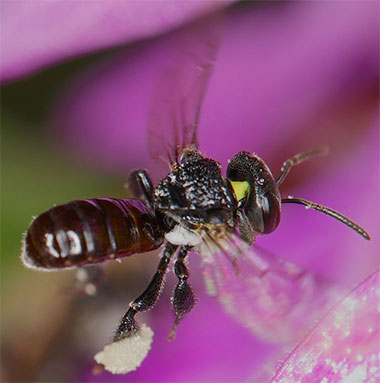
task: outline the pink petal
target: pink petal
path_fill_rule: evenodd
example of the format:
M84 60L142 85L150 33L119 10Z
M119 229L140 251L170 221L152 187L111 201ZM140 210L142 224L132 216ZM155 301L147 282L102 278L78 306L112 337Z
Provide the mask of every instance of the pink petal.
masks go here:
M228 24L202 111L199 133L200 149L223 163L241 149L256 150L265 159L278 159L278 167L285 155L314 146L334 144L333 152L345 150L361 136L356 126L347 125L342 116L331 116L331 108L360 100L378 79L378 47L376 7L373 3L354 3L336 4L316 3L293 3L286 8L271 6L262 9L246 8L234 12ZM150 167L146 133L148 107L154 81L157 77L157 64L164 60L162 47L166 39L157 39L121 53L108 60L87 69L67 85L67 94L62 100L53 124L61 130L68 149L112 169L128 170L136 165Z
M284 382L311 383L317 382L328 383L372 383L380 380L380 347L379 343L380 329L380 308L379 301L380 297L379 272L375 272L351 292L349 296L333 309L299 345L290 355L280 368L271 382L276 383Z
M2 1L2 29L1 80L10 80L25 75L52 64L80 55L150 37L174 28L192 19L227 5L233 1L188 1L179 3L172 0L163 2L151 1L121 1L117 0L101 1L26 1Z

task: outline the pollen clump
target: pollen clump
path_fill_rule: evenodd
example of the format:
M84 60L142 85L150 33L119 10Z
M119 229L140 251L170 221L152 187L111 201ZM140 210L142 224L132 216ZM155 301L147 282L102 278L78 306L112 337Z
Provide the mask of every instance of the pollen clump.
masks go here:
M139 332L134 335L105 346L103 350L95 355L96 362L103 365L106 370L114 374L124 374L136 370L145 358L150 350L153 336L153 331L147 326L143 324L140 329Z

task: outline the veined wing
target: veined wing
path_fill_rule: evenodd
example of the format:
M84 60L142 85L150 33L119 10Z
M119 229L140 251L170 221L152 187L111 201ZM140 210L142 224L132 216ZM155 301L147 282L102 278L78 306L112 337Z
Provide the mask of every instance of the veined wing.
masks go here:
M149 147L152 158L156 159L160 165L170 165L178 161L178 157L184 148L198 149L197 131L201 108L203 99L215 61L221 30L221 15L213 15L184 27L172 34L166 37L165 46L166 60L154 87L148 120L148 133Z
M301 269L293 263L283 260L272 254L256 247L250 248L236 235L232 235L228 240L218 244L219 250L215 251L215 245L210 244L202 246L203 269L207 292L217 297L226 310L230 314L239 322L264 340L284 343L296 340L306 332L318 317L324 313L344 293L336 285Z

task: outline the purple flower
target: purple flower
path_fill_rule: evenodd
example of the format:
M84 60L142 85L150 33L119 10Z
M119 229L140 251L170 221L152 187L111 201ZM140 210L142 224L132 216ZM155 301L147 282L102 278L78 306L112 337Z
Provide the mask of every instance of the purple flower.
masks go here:
M380 297L379 270L370 276L358 286L325 317L317 326L296 348L282 365L271 382L275 383L288 382L311 383L316 382L329 382L333 383L344 382L369 383L378 381L380 377L380 349L379 345L380 327L380 310L379 301Z
M329 145L331 153L329 157L314 160L294 169L282 187L284 197L290 194L327 205L342 212L364 226L372 236L372 241L368 243L336 221L295 206L283 206L281 224L275 233L256 239L258 245L307 270L346 286L359 281L378 266L379 242L379 156L378 89L379 71L378 4L374 3L312 3L267 4L259 6L250 4L231 10L228 16L216 65L204 102L199 131L200 148L206 155L219 161L225 166L228 159L241 150L255 151L269 164L276 176L285 159L300 151ZM58 100L50 120L53 136L69 154L93 165L125 173L136 167L152 169L157 179L159 173L148 154L146 128L149 102L167 36L159 36L123 49L98 61L67 83ZM263 366L269 362L269 377L274 371L273 367L283 355L279 347L259 340L225 314L217 301L204 295L197 264L191 264L191 281L199 299L197 306L181 323L175 341L169 343L166 338L172 319L170 308L160 303L151 313L149 320L155 332L152 350L138 371L123 376L102 375L96 378L85 368L81 381L246 381L250 376L264 375ZM75 38L68 28L62 29L54 22L53 30L62 33L62 39L45 34L43 39L31 34L30 39L41 43L41 47L28 56L17 39L9 42L8 63L3 64L3 79L9 79L23 75L54 62L98 49L132 41L138 38L153 36L214 7L213 3L202 2L187 13L176 13L176 17L163 17L170 5L157 18L152 9L131 5L140 11L136 17L147 22L130 28L116 21L102 23L108 12L123 17L118 2L99 10L86 18L92 27L83 34L78 32L85 20L80 12L66 8L60 14L64 18L74 11ZM17 7L10 5L9 15L17 15ZM18 24L13 22L6 29L11 33ZM34 27L38 19L27 18ZM25 15L29 15L30 8L26 6ZM54 16L57 9L50 5ZM112 327L112 322L101 325Z
M159 1L124 1L112 0L105 2L89 2L81 0L75 2L53 1L55 2L21 0L16 2L5 0L2 4L2 37L1 80L12 80L29 74L55 63L81 55L150 37L174 28L187 21L227 5L233 1L214 1L188 2L179 4L175 1L167 0L164 7Z

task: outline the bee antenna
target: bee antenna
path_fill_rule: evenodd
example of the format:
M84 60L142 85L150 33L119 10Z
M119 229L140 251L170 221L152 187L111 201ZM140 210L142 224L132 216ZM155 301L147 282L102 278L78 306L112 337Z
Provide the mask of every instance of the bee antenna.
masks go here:
M276 181L276 186L280 186L286 177L289 173L292 167L296 165L300 164L305 161L316 156L320 156L327 155L329 151L328 147L326 146L321 148L317 149L308 150L308 151L297 154L291 158L287 159L283 164L282 168L281 169L281 174Z
M308 209L312 209L323 213L339 221L347 226L352 229L367 240L371 239L369 235L366 230L365 230L360 226L345 216L338 212L325 206L303 199L298 198L294 198L290 196L288 198L282 199L281 203L292 203L304 205Z

